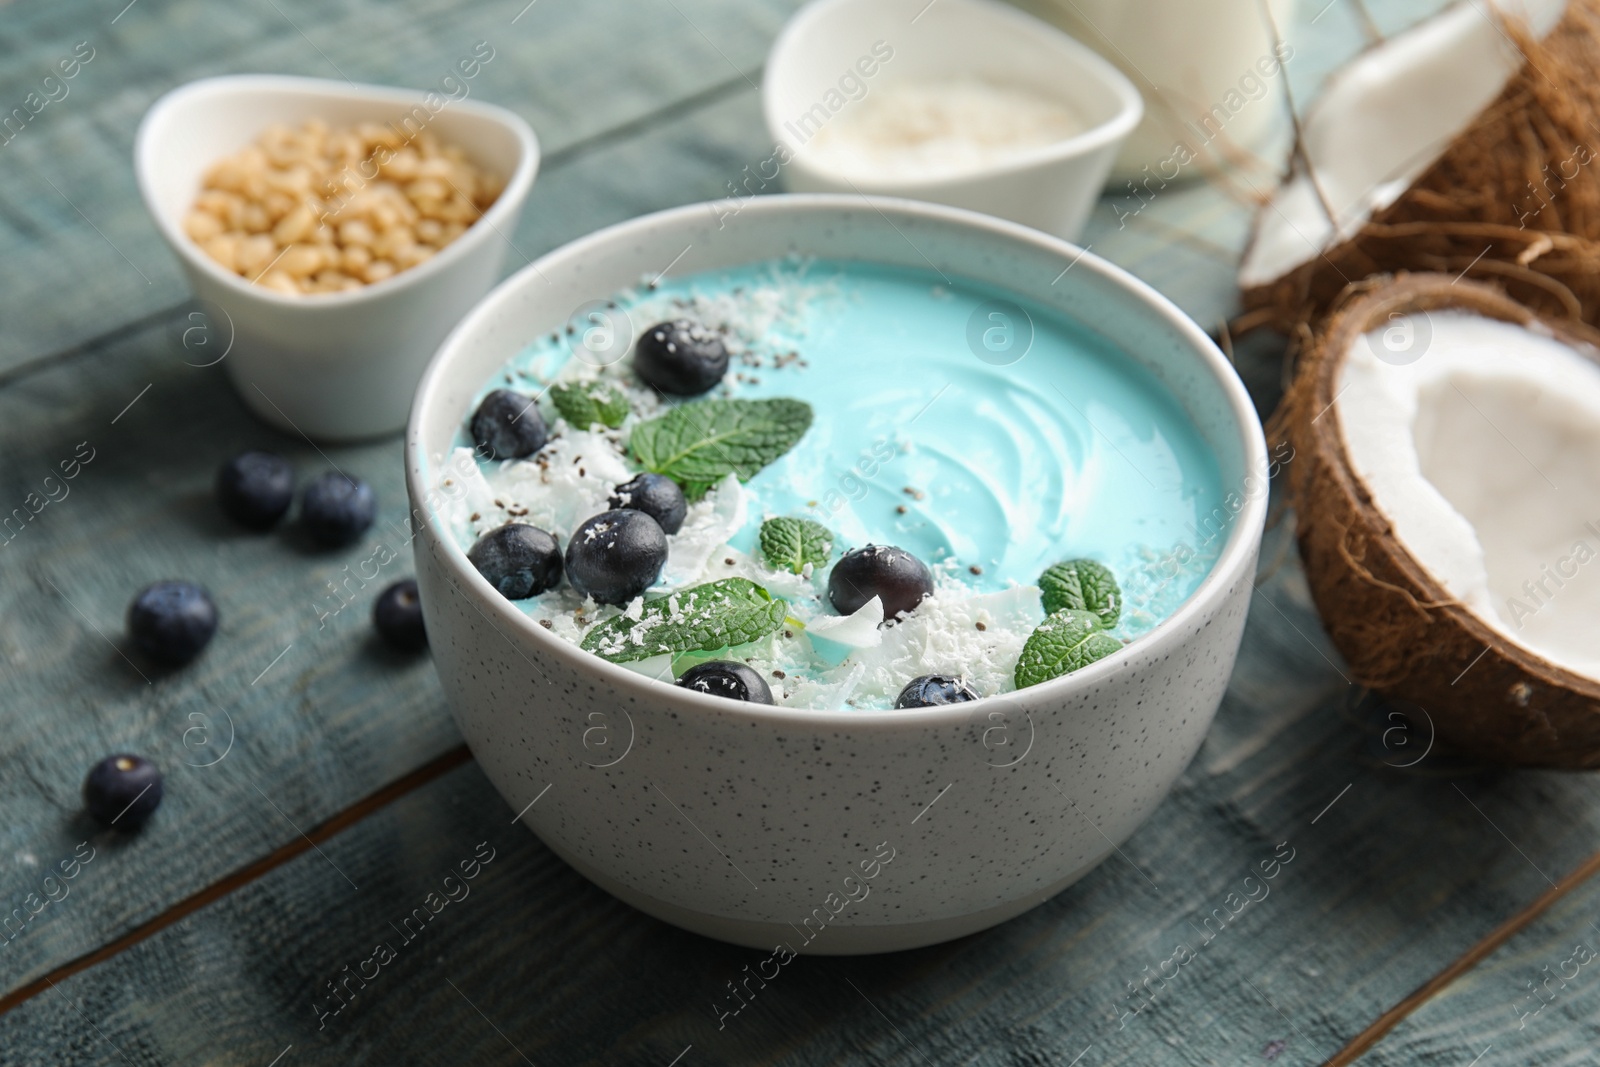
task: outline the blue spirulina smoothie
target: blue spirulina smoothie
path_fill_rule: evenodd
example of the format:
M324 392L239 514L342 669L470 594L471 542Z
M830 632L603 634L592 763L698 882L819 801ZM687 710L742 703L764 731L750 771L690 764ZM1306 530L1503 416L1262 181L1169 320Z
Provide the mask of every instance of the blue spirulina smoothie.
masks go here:
M692 507L653 595L728 577L746 577L788 601L791 624L763 639L718 655L662 656L626 665L667 680L698 660L736 657L769 678L776 703L811 708L888 708L910 678L928 674L961 675L980 696L1010 691L1022 644L1045 617L1036 583L1043 569L1065 558L1087 558L1108 566L1122 585L1122 612L1110 635L1126 642L1146 633L1196 591L1221 547L1204 522L1222 507L1223 489L1215 460L1182 408L1157 380L1104 339L1041 305L977 283L921 271L860 263L790 259L685 277L617 294L612 315L626 314L633 338L657 322L687 316L721 333L732 356L730 370L709 397L800 399L814 408L814 423L792 450L741 484L728 477ZM634 411L617 430L572 428L542 399L553 440L533 458L474 463L459 451L451 467L470 472L446 515L462 548L508 520L541 526L563 543L582 520L606 509L611 490L639 469L626 450L631 428L676 404L635 380L629 359L591 354L571 332L535 338L486 386L542 395L556 381L604 380L623 389ZM835 614L826 594L826 565L797 576L772 569L756 544L762 520L778 516L809 517L834 532L833 558L870 543L903 547L933 568L937 593L865 649L809 637L804 623ZM625 609L587 603L565 584L517 604L560 636L573 640Z

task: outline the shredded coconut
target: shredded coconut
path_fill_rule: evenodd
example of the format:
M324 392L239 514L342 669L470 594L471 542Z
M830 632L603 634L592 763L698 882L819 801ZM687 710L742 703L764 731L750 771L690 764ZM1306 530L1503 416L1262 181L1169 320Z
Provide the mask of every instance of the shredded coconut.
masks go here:
M1030 91L968 77L934 81L910 81L878 88L823 127L803 151L818 166L868 179L912 179L953 176L988 168L1038 148L1070 138L1086 129L1086 124L1068 104Z

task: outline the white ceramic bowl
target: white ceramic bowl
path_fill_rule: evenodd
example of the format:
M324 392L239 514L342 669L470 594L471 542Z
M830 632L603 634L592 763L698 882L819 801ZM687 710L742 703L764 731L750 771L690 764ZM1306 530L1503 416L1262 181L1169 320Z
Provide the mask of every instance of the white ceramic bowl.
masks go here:
M763 82L763 110L770 136L793 158L782 170L789 189L799 192L854 192L909 197L987 212L1073 240L1080 232L1124 141L1139 123L1144 109L1138 90L1116 67L1048 23L992 0L814 0L790 19L770 51ZM822 125L853 106L851 88L863 99L895 82L951 79L960 75L1027 90L1070 104L1089 126L1079 135L1022 153L1006 162L956 177L875 180L830 169L804 146ZM758 179L770 177L758 166Z
M439 94L288 76L246 75L210 78L186 84L160 98L143 117L134 149L139 188L160 232L174 250L203 308L214 320L204 357L222 359L246 405L271 424L323 440L353 440L395 432L404 427L415 386L428 359L457 320L494 285L539 163L538 141L528 124L508 110L467 99L451 101ZM478 222L425 263L356 292L294 296L259 287L214 263L185 233L181 224L197 196L204 171L218 159L245 147L273 122L296 124L317 116L334 125L397 121L413 116L406 129L431 129L445 142L459 145L473 162L507 178L504 192ZM448 100L438 111L428 108L427 97Z
M487 775L543 842L592 881L648 913L703 934L750 946L830 953L876 952L928 944L986 928L1036 905L1087 873L1152 813L1196 752L1221 699L1241 638L1265 513L1265 447L1257 415L1230 365L1202 331L1158 293L1121 270L1058 239L1000 220L939 206L882 198L814 195L758 197L723 227L727 203L683 207L613 226L556 250L502 284L448 337L422 379L407 434L408 488L417 522L416 563L431 647L454 716ZM1058 309L1117 343L1130 359L1150 369L1184 406L1242 500L1217 564L1193 596L1149 635L1074 674L1004 697L917 711L807 711L735 702L675 688L591 656L535 624L479 575L434 513L443 500L434 484L479 388L530 338L562 328L570 313L672 265L682 275L791 253L938 269L998 285Z

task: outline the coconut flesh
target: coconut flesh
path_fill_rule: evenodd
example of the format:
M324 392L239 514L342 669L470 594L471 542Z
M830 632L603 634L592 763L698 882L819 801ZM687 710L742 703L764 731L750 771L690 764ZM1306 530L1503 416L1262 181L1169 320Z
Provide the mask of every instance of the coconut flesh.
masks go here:
M1366 485L1375 507L1391 522L1392 534L1449 595L1504 638L1557 666L1592 678L1600 676L1600 368L1593 357L1541 330L1457 310L1434 310L1395 315L1354 342L1337 374L1334 408L1350 467Z
M1259 215L1255 237L1241 265L1238 282L1246 290L1270 284L1355 236L1374 215L1395 203L1499 95L1522 67L1525 58L1508 37L1500 20L1518 21L1536 41L1556 28L1567 8L1567 0L1463 0L1434 17L1371 48L1335 74L1301 125L1299 151L1294 169Z

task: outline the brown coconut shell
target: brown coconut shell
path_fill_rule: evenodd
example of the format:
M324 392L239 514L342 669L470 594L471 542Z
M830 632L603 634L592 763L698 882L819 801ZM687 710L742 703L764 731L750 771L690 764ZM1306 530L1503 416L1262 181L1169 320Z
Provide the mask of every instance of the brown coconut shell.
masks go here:
M1242 291L1245 325L1273 325L1287 332L1324 314L1349 283L1372 275L1400 271L1437 271L1495 280L1517 299L1543 314L1600 322L1600 76L1600 0L1571 0L1559 24L1542 40L1535 40L1519 22L1502 21L1501 29L1524 55L1523 65L1498 95L1395 202L1373 216L1354 236L1277 279ZM1290 173L1304 171L1307 156L1296 150Z
M1292 443L1294 459L1288 466L1297 520L1298 544L1309 586L1327 631L1358 682L1425 708L1441 741L1488 762L1536 767L1589 768L1600 766L1600 682L1568 671L1509 641L1460 604L1409 554L1349 461L1334 404L1339 371L1352 345L1365 333L1388 324L1392 315L1452 308L1524 326L1538 324L1565 342L1586 347L1600 342L1600 333L1579 323L1543 320L1495 287L1436 274L1375 278L1355 287L1318 330L1297 371L1295 381L1273 421L1271 433Z

